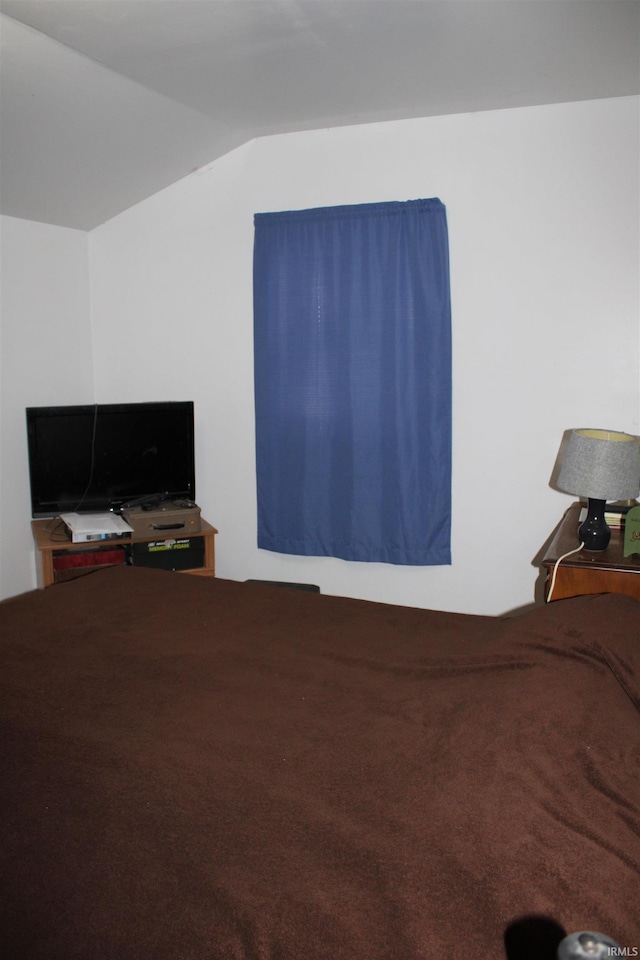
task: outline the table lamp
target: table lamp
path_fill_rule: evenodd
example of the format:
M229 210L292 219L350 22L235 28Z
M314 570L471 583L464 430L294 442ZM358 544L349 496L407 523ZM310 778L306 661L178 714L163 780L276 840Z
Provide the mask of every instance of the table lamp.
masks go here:
M634 499L640 490L640 449L638 437L626 433L597 429L576 429L571 431L557 480L559 490L589 499L587 516L578 531L580 540L586 550L599 551L606 549L612 533L603 516L606 500Z

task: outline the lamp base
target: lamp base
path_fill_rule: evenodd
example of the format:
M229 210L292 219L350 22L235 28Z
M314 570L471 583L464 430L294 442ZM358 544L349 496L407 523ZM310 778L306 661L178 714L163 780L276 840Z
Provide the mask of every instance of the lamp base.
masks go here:
M604 518L605 500L589 498L587 516L579 528L578 533L580 541L584 546L585 550L597 552L605 550L609 543L611 535L610 529Z

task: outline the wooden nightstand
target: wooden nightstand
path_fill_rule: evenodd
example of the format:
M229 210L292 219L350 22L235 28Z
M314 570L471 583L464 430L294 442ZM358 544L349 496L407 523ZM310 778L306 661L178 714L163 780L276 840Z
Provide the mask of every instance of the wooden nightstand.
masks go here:
M626 594L640 600L640 558L637 554L623 557L623 533L619 530L612 530L610 543L606 550L597 552L583 551L568 556L559 564L551 597L549 593L554 565L561 556L579 547L578 530L582 504L576 503L567 510L542 560L542 566L546 569L545 598L553 601L585 594L612 593Z

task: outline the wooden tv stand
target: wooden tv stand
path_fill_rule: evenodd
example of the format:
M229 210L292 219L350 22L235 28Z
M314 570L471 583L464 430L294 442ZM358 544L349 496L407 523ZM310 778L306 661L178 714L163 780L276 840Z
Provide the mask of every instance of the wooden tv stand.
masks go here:
M32 528L36 549L38 587L46 588L64 580L70 579L112 562L125 562L132 544L138 544L182 539L179 534L163 535L157 531L151 536L137 536L105 541L94 541L87 543L74 543L68 537L64 524L60 520L43 519L32 521ZM215 537L218 531L202 519L200 531L185 533L185 539L203 538L204 542L204 553L202 565L192 568L178 571L195 575L215 577ZM61 569L57 569L56 559L72 553L88 555L87 560L91 557L88 565ZM109 554L113 557L122 554L118 559L110 559ZM100 562L102 552L104 563Z

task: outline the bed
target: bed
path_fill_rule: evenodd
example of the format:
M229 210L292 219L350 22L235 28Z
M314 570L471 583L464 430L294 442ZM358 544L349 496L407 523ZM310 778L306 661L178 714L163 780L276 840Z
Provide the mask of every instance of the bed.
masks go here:
M630 949L640 947L640 604L628 596L602 595L566 600L516 616L499 618L444 613L138 568L116 567L0 603L1 824L0 956L5 960L430 960L434 958L552 960L564 934L583 929L600 930Z

